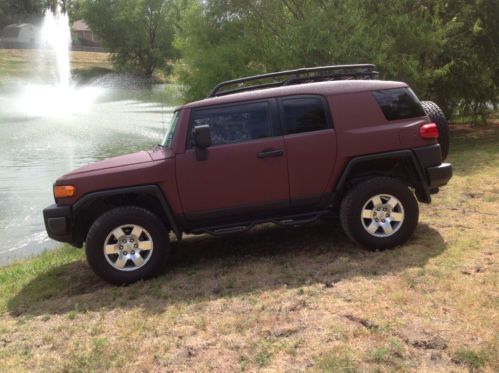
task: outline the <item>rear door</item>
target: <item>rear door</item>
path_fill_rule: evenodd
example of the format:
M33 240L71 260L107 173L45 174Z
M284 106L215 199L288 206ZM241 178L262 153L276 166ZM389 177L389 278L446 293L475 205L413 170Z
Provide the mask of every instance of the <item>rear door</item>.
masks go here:
M327 101L324 97L316 95L306 95L304 96L292 96L279 99L280 116L283 127L285 147L287 156L290 188L290 201L291 207L308 207L319 204L328 193L326 187L334 169L336 158L336 135L333 125Z
M247 216L258 213L268 213L289 208L289 191L287 165L283 137L279 132L277 106L275 99L261 101L194 109L191 114L189 134L196 125L210 125L213 146L208 147L208 159L201 161L197 160L192 140L188 139L187 152L176 156L176 171L181 202L187 221L202 221L228 218L232 220L237 216Z

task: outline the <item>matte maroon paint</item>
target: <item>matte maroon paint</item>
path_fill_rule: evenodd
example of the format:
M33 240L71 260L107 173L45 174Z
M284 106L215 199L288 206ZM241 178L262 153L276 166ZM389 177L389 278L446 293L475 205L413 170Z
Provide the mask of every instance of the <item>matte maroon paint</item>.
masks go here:
M109 159L79 168L56 180L57 185L76 185L78 196L57 201L61 205L71 205L87 193L131 186L153 184L160 186L174 214L188 220L206 212L255 205L275 209L277 203L282 208L299 206L301 201L331 193L348 161L354 156L418 147L437 143L435 139L422 139L418 134L420 124L430 123L427 117L388 122L372 95L372 90L407 87L406 83L369 80L314 83L247 92L202 100L179 107L181 114L171 148L139 152ZM326 98L330 108L334 128L313 132L272 137L240 143L208 147L208 160L197 161L194 149L187 149L187 136L192 108L267 99L293 95L320 95ZM260 159L256 157L257 153L269 149L283 149L283 157Z

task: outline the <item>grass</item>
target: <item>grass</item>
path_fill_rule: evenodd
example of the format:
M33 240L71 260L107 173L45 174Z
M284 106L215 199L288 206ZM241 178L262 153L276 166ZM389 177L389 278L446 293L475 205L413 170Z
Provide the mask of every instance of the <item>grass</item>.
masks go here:
M126 287L112 287L100 281L88 268L81 251L65 247L0 269L0 372L23 371L307 371L317 372L414 371L499 372L498 330L499 182L499 127L493 125L474 130L461 126L454 131L450 159L455 168L454 178L434 199L433 205L422 205L420 223L413 238L402 247L382 252L366 252L352 244L333 220L293 229L264 226L246 235L231 238L193 237L173 244L174 253L169 269L160 278Z
M19 78L28 78L34 75L38 77L51 76L56 62L52 53L44 50L16 49L0 49L0 83L6 79ZM79 83L83 83L90 82L100 77L117 72L112 65L111 53L75 51L70 51L70 59L72 78ZM167 76L159 70L154 73L153 77L149 79L138 76L133 77L134 81L143 85L165 82L176 83L176 78L171 76Z
M51 55L41 50L5 49L0 49L0 77L29 77L35 69L38 74L48 73L54 67L54 61ZM76 51L70 52L71 68L73 75L78 79L85 80L112 72L113 68L110 59L109 53L103 53Z
M359 364L355 357L355 352L346 347L338 347L333 349L333 351L327 353L319 359L316 368L318 371L325 372L340 372L351 373L357 372Z
M467 366L472 370L477 370L481 368L486 364L487 358L486 353L482 351L476 351L468 349L462 348L464 349L460 349L454 353L453 359L456 363L461 364Z

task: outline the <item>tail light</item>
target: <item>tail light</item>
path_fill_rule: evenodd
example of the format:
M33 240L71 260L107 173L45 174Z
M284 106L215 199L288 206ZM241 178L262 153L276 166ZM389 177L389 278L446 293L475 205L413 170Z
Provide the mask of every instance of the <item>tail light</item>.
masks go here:
M437 125L434 123L429 123L421 126L419 130L420 136L425 139L435 139L439 137L439 133Z

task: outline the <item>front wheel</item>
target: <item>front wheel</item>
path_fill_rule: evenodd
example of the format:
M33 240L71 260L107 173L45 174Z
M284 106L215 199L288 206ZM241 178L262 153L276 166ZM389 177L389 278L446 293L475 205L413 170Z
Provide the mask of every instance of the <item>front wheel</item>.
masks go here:
M137 207L131 206L112 209L97 219L90 228L85 245L87 260L94 272L106 281L116 285L128 284L143 279L149 278L159 273L165 262L169 251L169 242L168 233L162 221L150 211Z
M419 217L419 210L417 201L414 195L405 183L397 179L386 177L374 177L356 185L343 199L340 209L340 221L345 232L352 240L372 250L391 248L405 243L413 233L417 225Z

